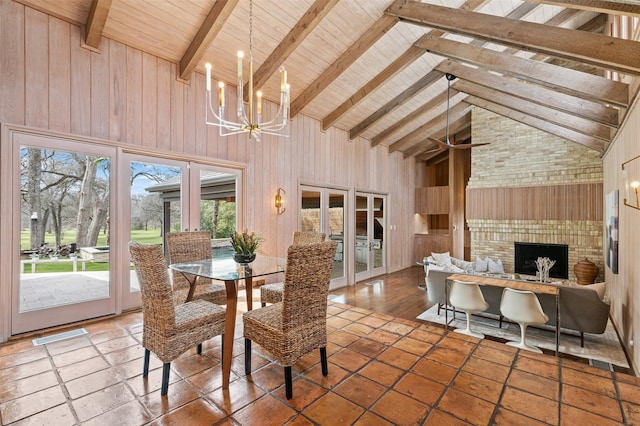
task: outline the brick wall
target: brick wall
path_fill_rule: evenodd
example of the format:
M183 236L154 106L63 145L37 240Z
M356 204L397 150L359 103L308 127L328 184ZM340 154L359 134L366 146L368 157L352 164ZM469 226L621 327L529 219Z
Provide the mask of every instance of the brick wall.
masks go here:
M480 108L474 108L472 112L472 139L474 143L490 142L488 146L473 148L471 174L467 188L528 187L532 186L585 183L603 183L603 170L599 152L516 122ZM514 267L514 242L567 244L569 248L569 278L574 280L573 269L575 263L586 257L599 267L598 280L602 280L604 275L603 242L603 223L599 220L587 221L533 220L496 220L488 218L467 220L471 238L471 259L488 256L502 259L506 272L512 272ZM569 206L576 209L581 206Z

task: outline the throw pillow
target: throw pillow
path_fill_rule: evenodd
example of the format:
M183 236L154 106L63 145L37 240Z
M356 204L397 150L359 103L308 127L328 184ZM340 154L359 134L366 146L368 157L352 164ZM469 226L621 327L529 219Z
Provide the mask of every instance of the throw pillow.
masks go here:
M475 272L486 272L488 268L488 257L484 259L482 259L478 256L476 257Z
M498 259L494 262L491 258L487 258L488 260L487 264L488 270L488 272L493 273L497 273L504 274L505 272L503 266L503 265L500 259Z
M432 251L432 256L436 263L440 265L447 266L452 264L450 254L449 252L441 253L433 253Z

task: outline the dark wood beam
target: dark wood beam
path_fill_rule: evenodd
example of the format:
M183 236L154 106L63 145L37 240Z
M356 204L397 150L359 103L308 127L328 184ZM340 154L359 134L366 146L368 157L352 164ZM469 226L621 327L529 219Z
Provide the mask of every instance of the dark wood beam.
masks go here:
M440 38L422 41L419 46L432 53L509 75L563 92L570 95L612 104L623 107L628 107L630 100L629 86L624 83L613 81L606 78L577 71L492 50L482 48L468 44Z
M85 27L85 38L84 43L88 46L94 49L98 49L101 41L102 35L110 9L113 0L93 0L91 4Z
M603 140L577 132L549 122L545 120L530 116L526 114L478 97L472 96L468 96L464 101L518 122L565 139L571 142L577 143L598 151L603 153L606 144Z
M396 19L389 15L383 15L375 24L368 28L366 32L355 42L333 63L293 101L291 102L290 113L291 118L295 117L298 113L327 87L377 41L397 23Z
M259 89L264 86L269 78L274 74L290 55L316 27L340 0L316 0L278 45L260 67L254 74L253 85L254 89ZM248 84L246 82L243 93L248 97Z
M585 10L615 15L620 15L640 17L640 4L628 2L613 1L605 0L528 0L528 1L553 5L576 9Z
M640 74L640 43L607 36L523 21L517 21L500 17L410 1L396 0L386 11L389 15L398 17L400 20L489 41L504 45L586 63L592 65L624 73Z
M192 41L180 60L179 69L179 79L186 81L189 80L191 74L204 55L210 44L222 28L228 18L237 4L239 0L216 0Z

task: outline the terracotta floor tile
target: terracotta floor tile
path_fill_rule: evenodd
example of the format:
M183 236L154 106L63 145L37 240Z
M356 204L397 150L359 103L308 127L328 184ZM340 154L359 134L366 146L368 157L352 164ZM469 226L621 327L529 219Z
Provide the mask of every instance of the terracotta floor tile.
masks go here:
M470 424L447 413L437 410L431 410L427 419L424 425L427 426L467 426Z
M473 356L499 364L510 367L513 363L515 358L516 353L515 351L507 352L492 347L479 345L475 351L473 352Z
M186 357L181 357L172 362L172 366L179 375L185 378L221 364L219 361L212 359L205 355L200 355L196 353Z
M239 424L248 426L253 425L261 426L267 423L274 424L284 424L298 413L270 395L265 396L237 411L232 416Z
M354 374L345 379L332 390L339 395L364 408L369 408L387 389L387 388L364 377L357 374Z
M402 350L396 346L397 347L390 347L383 352L379 356L378 354L377 360L401 369L408 370L415 364L420 357L411 353Z
M128 379L142 374L143 370L143 358L138 358L111 367L123 378ZM156 356L151 356L149 366L150 371L162 367L162 363ZM105 362L107 368L109 364ZM103 359L101 358L94 358L97 359Z
M468 422L474 425L487 425L494 411L495 405L484 400L454 389L449 388L437 404L436 408Z
M571 369L564 369L562 375L562 383L586 389L611 398L615 398L617 396L615 388L612 381L603 377L593 375L593 374Z
M627 424L635 425L640 424L640 405L634 404L627 402L621 402L622 409L624 413L625 419Z
M144 348L140 345L136 345L104 354L104 357L111 365L116 366L130 361L135 359L139 359L143 358L144 354Z
M348 425L354 423L357 418L359 418L364 411L364 409L342 397L331 392L329 392L303 411L303 414L317 424L324 425L336 425L341 424Z
M139 342L133 338L129 336L122 337L110 340L97 344L96 347L103 355L108 353L126 348L130 346L140 346Z
M298 415L298 416L288 423L287 422L287 426L316 426L312 422L305 417L301 415ZM228 425L231 426L237 426L235 425Z
M406 337L395 343L394 347L400 349L418 356L422 356L428 352L433 346L432 344L415 339Z
M374 312L368 309L357 307L350 307L350 311L361 313L365 315L370 315Z
M149 370L149 375L145 378L141 374L126 380L127 385L132 389L135 395L140 396L155 392L160 392L162 381L162 368L157 368L153 370ZM169 392L171 388L171 384L172 384L182 379L171 369L169 377Z
M293 371L302 372L306 371L311 368L320 363L319 349L314 351L304 356L295 363L293 367ZM327 350L327 356L330 357L336 353L338 353L344 349L339 346L337 351L331 351ZM283 367L278 364L274 362L279 368L283 371Z
M616 381L626 383L631 385L640 387L640 377L637 377L633 375L620 373L615 371L614 376Z
M364 317L358 320L357 322L368 326L374 328L379 328L388 323L388 320L383 319L370 315L371 316Z
M51 370L46 372L15 381L7 382L0 382L0 403L25 396L41 390L49 388L54 386L58 386L58 381L56 376Z
M450 383L458 372L458 369L440 363L429 359L422 359L413 367L412 371L422 376L446 385Z
M344 347L348 346L360 338L356 335L343 331L338 331L328 335L327 338L328 342L331 342L337 345Z
M140 401L151 415L154 419L199 398L200 395L195 388L185 381L179 381L170 386L166 397L161 397L158 391L143 396L139 398Z
M500 407L498 409L494 419L493 420L492 425L497 426L511 426L515 425L522 426L542 426L547 424L514 412Z
M286 391L283 380L282 386L274 391L273 395L281 400L297 411L301 411L326 393L326 390L317 384L309 380L302 376L293 379L292 386L293 397L289 400L286 399Z
M124 337L129 335L128 331L117 326L112 329L97 333L93 333L88 336L93 344L100 344L105 342L111 340Z
M503 388L503 383L494 381L480 376L463 371L456 378L453 383L453 388L485 400L492 403L497 403L501 395Z
M514 365L517 369L531 373L554 380L558 380L558 373L560 369L557 365L553 365L543 361L525 356L518 356ZM521 351L520 354L521 354L527 351Z
M32 393L0 404L0 418L4 424L8 424L56 406L65 403L66 399L60 387L55 386Z
M403 336L407 335L417 328L415 322L410 325L404 324L400 321L397 320L392 322L388 322L379 328Z
M363 324L358 323L354 322L346 326L341 330L348 332L349 332L358 336L365 336L376 330L376 329Z
M185 380L197 389L201 394L207 394L222 387L222 369L220 365L187 378ZM239 376L232 371L230 377L230 383L238 380L242 377L248 377L244 375Z
M463 368L463 370L486 378L500 382L505 382L510 372L510 368L503 365L492 362L471 356Z
M343 369L337 365L329 362L328 369L328 375L323 377L321 367L319 364L304 373L304 376L308 379L316 383L326 389L331 389L343 380L350 374L347 370Z
M534 374L519 370L513 369L508 379L507 385L543 397L556 401L559 401L559 396L560 386L559 382Z
M116 384L120 382L120 379L114 371L110 369L106 369L90 374L65 383L67 389L72 400L73 399L77 399L83 396L96 391Z
M345 319L351 321L356 321L366 316L367 315L353 310L347 310L336 315L337 317Z
M102 333L111 331L117 329L122 329L116 321L112 319L102 320L88 323L83 326L87 331L91 337Z
M563 404L567 404L617 421L621 421L622 417L620 405L617 400L603 395L570 385L562 385L562 400Z
M370 339L383 344L388 345L394 344L396 342L402 337L395 333L394 333L379 329L377 329L369 334L367 337Z
M68 404L62 404L57 406L20 420L12 424L12 426L40 426L44 425L49 426L67 426L76 425L77 422Z
M384 320L390 321L396 319L392 316L387 314L377 312L373 312L371 315L377 318L386 319Z
M222 390L221 386L205 397L217 406L221 408L228 414L230 414L255 401L260 398L265 394L264 390L252 383L244 379L240 379L230 383L228 390Z
M101 354L92 346L83 348L63 353L52 357L54 364L59 368L92 358L99 356Z
M429 343L434 344L438 343L442 338L442 334L433 333L432 331L429 331L422 328L418 328L413 330L408 336L414 339Z
M367 338L361 338L347 346L349 349L369 357L375 357L383 351L387 346L379 342L371 340Z
M22 364L0 370L0 383L8 382L18 380L45 372L53 370L53 367L50 359L46 358L24 364Z
M0 357L0 369L4 369L30 363L30 362L46 358L47 354L43 346L39 346L37 347L21 351L17 353L10 354Z
M365 412L352 426L393 426L393 424L374 414L370 412Z
M460 368L467 360L467 355L461 352L452 349L446 348L441 348L438 344L425 356L432 360L440 362L451 366L456 368Z
M354 372L358 370L363 366L369 362L371 358L360 354L356 352L349 349L343 349L343 350L333 355L329 358L330 362L331 362L349 371Z
M332 317L327 319L327 326L333 328L337 330L339 330L346 326L350 325L352 323L350 320L338 317Z
M438 348L445 348L455 350L464 354L469 355L478 345L478 339L473 337L468 336L457 333L451 333L448 335L438 343Z
M175 410L170 412L157 420L157 425L170 426L199 426L207 424L215 424L226 417L224 411L204 399L198 399L184 406L182 406Z
M119 406L116 408L105 412L83 423L84 426L123 425L143 425L149 422L152 418L147 412L140 402L134 400Z
M433 406L445 390L445 386L440 383L428 379L413 373L409 373L400 379L400 381L394 386L394 390L430 406Z
M563 405L561 409L561 420L560 425L568 426L581 425L613 426L621 424L621 423L580 409L569 405ZM632 421L627 424L634 424Z
M245 377L249 381L251 381L266 390L270 391L284 384L284 372L282 367L275 363L273 363L256 370L252 370L251 375Z
M48 353L51 355L56 355L73 350L83 348L91 345L92 343L87 336L81 336L76 338L61 340L61 341L49 343L45 345Z
M124 385L120 383L80 398L71 402L80 420L84 421L104 413L128 402L134 400L134 395ZM158 398L160 396L158 391Z
M392 390L384 394L376 404L370 410L375 413L394 424L399 425L410 425L419 424L426 419L429 407L422 403L398 392Z
M640 405L640 391L638 387L627 383L622 382L618 382L617 386L619 394L621 400L630 402L634 404Z
M359 373L363 376L381 384L387 386L392 386L405 372L402 370L388 365L374 360L361 369Z
M0 359L5 356L10 355L14 355L20 352L27 350L33 349L32 339L23 339L11 341L0 343Z
M600 368L595 367L588 364L584 362L579 362L574 360L568 359L562 359L562 364L563 368L568 368L603 377L611 379L613 373L607 370Z
M73 380L77 378L109 368L109 363L101 357L95 357L62 367L57 370L62 380L66 382ZM142 361L138 370L138 374L142 374Z
M501 406L507 409L518 413L527 417L530 417L549 424L558 424L558 410L559 404L555 401L528 393L515 388L507 387L504 392L500 402Z
M341 305L336 304L332 304L330 302L327 308L327 315L329 316L333 316L345 311L345 305L339 304Z

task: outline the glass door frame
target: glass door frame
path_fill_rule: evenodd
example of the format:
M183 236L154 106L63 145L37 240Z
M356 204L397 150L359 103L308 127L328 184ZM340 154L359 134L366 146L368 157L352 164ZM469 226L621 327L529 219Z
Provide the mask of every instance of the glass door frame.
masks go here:
M367 269L360 272L355 272L355 281L358 282L373 277L387 273L387 237L388 237L386 225L382 225L383 232L382 241L382 266L375 267L374 235L375 219L374 213L375 209L374 199L378 198L382 199L382 205L387 206L387 195L383 194L360 191L356 191L354 195L354 207L353 211L354 219L354 224L357 209L357 205L356 201L357 197L366 197L367 201L367 205L366 209L367 215L367 241L366 241L368 248ZM356 247L356 240L355 235L352 246L355 253ZM354 258L354 272L355 270L355 256ZM387 218L385 213L384 218Z

